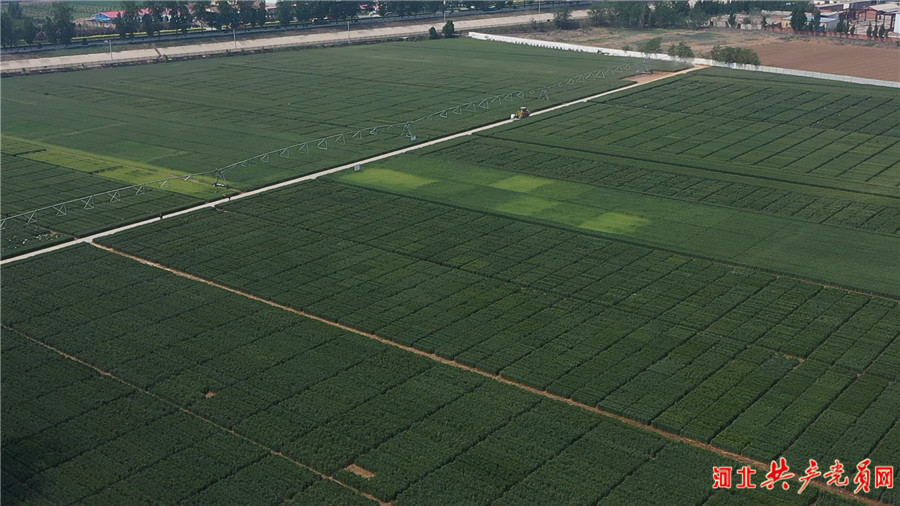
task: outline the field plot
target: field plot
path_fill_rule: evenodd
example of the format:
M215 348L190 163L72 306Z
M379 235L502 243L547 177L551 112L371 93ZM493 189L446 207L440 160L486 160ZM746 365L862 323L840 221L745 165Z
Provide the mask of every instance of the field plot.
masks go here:
M528 503L592 502L604 497L617 502L661 501L663 496L686 503L744 499L803 504L820 493L713 491L708 484L711 466L738 463L580 409L238 296L84 245L14 265L4 270L3 297L9 302L10 285L33 294L3 305L3 503L117 502L361 504L370 502L364 494L397 504ZM81 364L65 358L61 353L78 356Z
M828 86L839 104L869 104L840 108L839 125L808 112L808 101L824 101L817 84L786 79L756 84L757 78L733 77L718 70L704 70L617 94L598 101L485 132L474 138L389 161L369 171L344 175L341 181L457 205L592 231L671 250L786 273L861 290L900 296L900 275L897 260L900 249L900 196L894 180L900 175L896 122L900 115L900 100L889 90L851 85ZM798 119L780 124L771 119L738 119L747 114L743 96L749 93L754 105L769 95L776 103L763 109L770 116ZM820 155L847 169L840 174L798 169ZM798 148L813 137L823 144L814 156ZM852 175L866 164L874 171L868 180ZM803 100L779 102L781 95L794 96L804 89ZM415 186L398 180L402 177L419 177ZM747 161L754 155L760 163ZM877 117L868 106L877 107Z
M188 195L148 188L143 196L131 198L136 190L118 193L114 191L124 184L90 173L37 160L29 156L32 152L15 152L16 143L8 143L3 138L2 167L2 213L6 216L96 194L101 196L62 207L43 211L29 223L29 216L8 220L3 231L1 254L5 257L38 248L67 238L153 216L164 210L178 209L201 203L201 199Z
M2 98L4 145L21 158L91 173L99 179L115 180L102 188L113 188L174 176L212 171L270 151L310 141L303 145L227 172L227 182L231 187L247 189L410 145L410 134L424 140L504 118L521 104L536 108L619 87L634 70L612 72L612 68L637 60L577 54L555 55L544 50L459 39L416 44L400 43L300 51L37 76L5 80ZM189 182L174 181L166 188L205 199L223 193L212 186L214 175ZM59 203L54 187L31 186L3 176L4 195L36 195ZM29 211L34 200L4 200L2 212L6 214ZM83 230L120 224L110 216L85 218ZM96 186L65 184L66 195L77 198ZM179 206L169 202L146 203L156 214ZM570 78L603 69L611 70L591 79L568 82ZM543 87L564 83L549 90L546 100L538 100ZM52 211L40 225L53 228ZM526 90L524 96L496 96ZM406 128L401 123L426 118Z
M900 308L895 300L868 296L822 285L471 210L332 183L315 182L226 206L223 210L125 233L102 241L129 252L483 370L762 460L809 452L806 458L860 460L864 454L888 458L896 439L897 367L900 361ZM838 405L855 414L832 421L834 434L866 433L866 442L844 447L839 438L824 438L809 426ZM869 396L849 395L873 381L884 389Z

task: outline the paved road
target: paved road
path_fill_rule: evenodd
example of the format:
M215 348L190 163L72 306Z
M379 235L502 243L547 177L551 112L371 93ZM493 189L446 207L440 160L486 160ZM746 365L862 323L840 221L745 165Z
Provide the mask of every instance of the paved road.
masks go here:
M339 44L423 35L433 26L439 29L441 23L438 19L395 26L363 29L344 31L335 31L277 37L194 44L152 49L142 49L52 57L0 61L0 71L4 74L60 68L81 68L102 66L112 64L187 57L245 51L249 52L270 49L329 44ZM523 15L502 16L474 19L453 20L457 31L468 31L494 27L527 24L532 20L552 22L553 13L531 13ZM572 12L573 20L587 17L586 9Z
M214 207L228 202L257 195L269 191L292 185L351 168L357 165L364 166L377 161L476 133L512 123L514 120L508 119L425 142L373 157L328 169L286 181L201 204L190 208L164 215L162 220ZM90 243L96 239L153 223L160 220L160 217L137 222L58 244L10 258L0 260L0 265L4 265L83 243ZM701 67L692 67L688 69L673 73L656 73L650 76L643 76L634 84L533 112L531 116L537 116L628 89L661 79L695 70Z

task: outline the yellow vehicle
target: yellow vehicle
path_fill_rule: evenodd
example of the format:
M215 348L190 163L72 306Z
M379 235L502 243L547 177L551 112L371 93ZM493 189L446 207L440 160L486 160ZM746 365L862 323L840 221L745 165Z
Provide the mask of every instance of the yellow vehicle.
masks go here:
M519 111L518 111L510 116L510 119L515 120L522 119L527 117L531 114L527 107L523 106L524 107L520 107Z

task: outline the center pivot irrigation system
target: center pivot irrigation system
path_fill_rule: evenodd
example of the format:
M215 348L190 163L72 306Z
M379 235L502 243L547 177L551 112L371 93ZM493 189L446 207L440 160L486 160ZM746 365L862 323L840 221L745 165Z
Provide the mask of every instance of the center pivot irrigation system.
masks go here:
M226 175L232 171L256 163L268 164L271 157L289 158L291 152L309 154L317 150L328 150L330 145L346 144L348 140L358 140L386 131L400 131L400 135L414 142L418 138L413 132L413 126L421 122L490 109L492 105L511 101L518 98L534 97L538 100L549 100L549 92L554 89L586 82L593 79L601 79L611 75L629 72L633 74L649 72L646 58L640 62L631 62L575 76L548 86L504 93L447 108L409 121L366 127L346 132L326 136L280 148L239 161L226 166L206 171L164 178L144 183L130 185L77 198L31 210L3 216L0 220L0 230L4 230L10 220L24 220L29 224L36 223L41 215L52 213L56 216L67 216L70 210L91 210L98 204L115 202L127 197L141 195L155 189L165 189L171 181L190 181L205 177L209 180L215 177L213 185L223 187L227 185Z

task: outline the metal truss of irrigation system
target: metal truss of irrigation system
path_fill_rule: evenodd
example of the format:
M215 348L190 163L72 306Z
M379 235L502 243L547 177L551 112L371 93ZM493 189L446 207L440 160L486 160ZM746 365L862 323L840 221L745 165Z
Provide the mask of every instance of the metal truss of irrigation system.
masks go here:
M126 186L93 194L6 216L0 218L0 230L5 229L9 220L24 219L28 223L36 223L40 214L54 212L56 216L67 216L70 210L93 210L97 204L116 202L126 197L140 195L155 189L165 189L171 181L189 181L205 176L210 178L215 175L214 186L225 186L227 174L236 169L248 166L253 163L268 163L271 157L288 158L292 151L309 154L315 150L328 150L330 144L346 144L348 140L360 140L365 136L376 135L381 131L400 130L400 135L409 138L412 142L417 139L412 130L413 125L438 118L447 118L453 115L461 115L466 112L476 113L481 109L490 109L493 104L498 104L518 98L532 97L536 96L537 100L549 100L549 90L566 86L574 86L592 79L604 78L608 75L630 71L637 73L649 73L646 57L643 61L627 63L575 76L553 84L528 90L504 93L447 108L409 121L366 127L347 132L330 135L280 148L239 161L226 166L206 171L177 176L172 176L148 182Z

